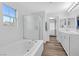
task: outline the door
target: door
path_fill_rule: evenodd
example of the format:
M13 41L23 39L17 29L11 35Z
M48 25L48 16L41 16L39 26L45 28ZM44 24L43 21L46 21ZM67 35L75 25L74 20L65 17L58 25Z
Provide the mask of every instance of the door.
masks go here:
M39 22L40 18L39 16L31 15L29 16L24 16L24 39L39 40L39 31L40 27L39 29L40 25L39 27L40 23L40 20Z
M49 28L50 26L49 32L50 30L49 35L56 36L56 20L54 19L50 19L49 22Z

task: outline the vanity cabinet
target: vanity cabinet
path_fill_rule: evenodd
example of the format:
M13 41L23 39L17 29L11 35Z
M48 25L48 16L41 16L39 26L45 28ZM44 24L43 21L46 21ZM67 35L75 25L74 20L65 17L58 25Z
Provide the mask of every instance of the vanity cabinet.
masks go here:
M76 32L61 32L63 31L59 32L59 40L65 51L66 51L67 55L74 56L79 56L79 34Z

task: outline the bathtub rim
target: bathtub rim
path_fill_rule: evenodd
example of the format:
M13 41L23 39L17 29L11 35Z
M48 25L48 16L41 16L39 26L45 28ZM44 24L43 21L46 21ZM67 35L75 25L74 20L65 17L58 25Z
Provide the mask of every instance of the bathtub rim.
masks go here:
M32 56L35 55L35 52L37 51L41 44L43 44L43 40L35 40L39 42L32 47L32 49L31 48L29 52L26 52L26 54L24 54L24 56ZM35 47L37 47L36 50ZM33 53L32 51L34 51ZM31 52L32 52L32 53ZM30 54L31 53L31 54Z

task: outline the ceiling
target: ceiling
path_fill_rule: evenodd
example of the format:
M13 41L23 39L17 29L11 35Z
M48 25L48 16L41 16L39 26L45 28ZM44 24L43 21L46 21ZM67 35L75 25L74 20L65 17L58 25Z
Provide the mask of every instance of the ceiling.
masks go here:
M20 9L24 10L22 11L34 12L43 11L55 13L56 12L64 11L73 3L71 2L13 2L8 4L13 4L15 6L20 7Z

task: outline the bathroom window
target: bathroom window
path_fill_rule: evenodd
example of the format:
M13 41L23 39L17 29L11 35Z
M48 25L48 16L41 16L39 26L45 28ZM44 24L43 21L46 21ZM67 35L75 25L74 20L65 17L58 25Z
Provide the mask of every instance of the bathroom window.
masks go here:
M5 4L4 3L2 8L3 16L3 23L6 24L10 24L14 23L14 21L16 18L16 10L13 8Z

